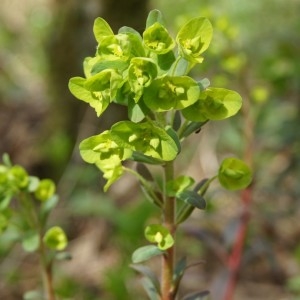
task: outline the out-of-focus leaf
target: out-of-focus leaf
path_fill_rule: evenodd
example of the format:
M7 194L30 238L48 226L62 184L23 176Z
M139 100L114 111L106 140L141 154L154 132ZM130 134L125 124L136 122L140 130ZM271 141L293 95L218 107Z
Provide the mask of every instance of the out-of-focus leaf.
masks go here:
M132 262L135 263L139 263L147 260L155 256L157 256L163 254L163 251L156 246L154 245L148 245L139 248L134 251L132 255Z

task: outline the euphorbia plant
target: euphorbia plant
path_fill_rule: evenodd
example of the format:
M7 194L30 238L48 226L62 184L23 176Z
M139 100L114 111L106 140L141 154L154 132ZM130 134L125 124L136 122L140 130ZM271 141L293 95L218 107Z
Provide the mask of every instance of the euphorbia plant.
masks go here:
M221 88L211 87L208 79L194 79L188 75L191 69L203 61L203 53L208 47L212 38L213 29L208 19L201 17L193 19L181 27L175 39L169 33L165 26L160 12L154 9L148 16L145 30L141 36L134 28L121 27L116 35L104 19L96 18L94 25L94 32L98 45L95 57L87 57L84 61L85 78L75 77L70 79L69 88L75 97L89 104L99 117L112 102L127 107L128 119L117 122L110 129L81 141L80 152L83 160L98 167L106 180L105 191L127 171L136 176L146 197L161 210L162 221L157 224L151 224L145 228L145 237L151 244L137 249L132 255L133 267L145 276L144 285L150 300L171 300L176 299L180 281L186 268L186 259L177 260L175 253L177 227L190 216L194 209L204 209L206 205L204 196L211 182L218 178L222 186L231 190L243 189L251 182L251 171L243 162L235 158L227 158L222 162L218 172L215 176L196 182L191 176L174 174L174 165L179 156L183 141L211 120L223 120L236 114L242 106L242 99L237 92ZM161 280L158 280L151 270L138 264L158 255L162 256ZM149 165L161 166L162 180L156 178ZM136 168L129 168L123 163L128 160L137 162ZM205 293L195 293L187 299L200 299Z
M14 233L16 240L21 242L23 249L27 252L31 253L35 252L39 258L41 272L41 276L43 280L43 293L38 290L29 291L24 294L24 299L29 300L42 299L55 300L55 290L53 284L53 266L55 259L65 259L70 256L65 252L59 252L65 249L68 243L66 235L62 228L58 226L47 227L48 219L50 214L58 202L58 198L55 193L56 189L54 182L49 179L40 179L34 176L30 176L22 166L12 164L7 154L3 155L3 164L0 164L0 235L9 230Z

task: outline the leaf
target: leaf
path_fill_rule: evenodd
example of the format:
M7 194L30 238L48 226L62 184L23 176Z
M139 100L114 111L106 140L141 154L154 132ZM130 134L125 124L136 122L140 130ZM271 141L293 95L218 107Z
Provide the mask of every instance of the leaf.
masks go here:
M150 85L152 81L156 78L157 74L157 68L153 60L146 58L141 58L137 57L131 59L130 64L128 70L128 81L131 88L131 91L135 94L134 98L137 103L141 97L143 93L144 87L146 87Z
M155 53L158 54L165 54L172 50L175 46L175 42L171 36L169 34L167 30L161 23L157 22L152 25L146 28L146 29L143 33L143 35L144 47L150 51Z
M145 88L144 95L144 102L151 110L160 112L167 111L173 109L182 109L187 107L193 104L198 100L200 89L196 81L191 78L187 76L167 76L155 79L149 87Z
M183 298L183 300L208 300L207 296L209 295L209 291L201 291L203 292L199 292L188 295Z
M189 176L182 175L173 180L167 182L166 187L167 195L170 196L174 196L179 193L183 191L192 186L195 182L193 178Z
M43 293L39 292L41 291L35 290L30 290L32 291L27 291L23 296L23 300L38 300L43 299Z
M162 13L159 10L155 9L156 10L151 10L148 15L146 22L146 28L150 27L151 26L155 23L157 22L163 24L164 24L163 17Z
M40 242L38 233L34 231L29 231L28 233L27 231L22 239L22 245L23 249L27 252L33 252L37 250Z
M201 209L205 209L206 205L206 203L203 197L197 193L198 192L188 190L184 190L176 194L176 198L196 208Z
M104 37L114 35L114 34L110 26L103 18L99 17L95 19L93 29L94 35L98 43L100 43L103 39Z
M172 247L174 243L174 240L171 234L167 228L159 224L154 224L147 226L145 229L145 236L147 240L153 243L157 243L159 249L162 250L166 250Z
M247 164L240 160L235 158L227 158L222 161L222 162L219 169L218 176L219 181L223 187L229 190L237 190L246 188L251 182L252 180L252 173L251 169L247 166Z
M153 292L157 293L158 296L159 294L160 288L160 284L158 279L154 272L148 267L147 266L139 265L131 265L131 268L148 278L151 283L151 288L153 291Z
M55 226L51 228L44 234L43 241L48 248L55 250L61 250L65 249L68 243L68 241L65 233L62 228L58 227L59 226Z
M142 284L150 300L160 300L161 298L161 297L159 293L156 289L152 282L149 278L145 277L146 278L142 278Z
M175 288L174 295L176 295L179 288L180 283L182 278L184 274L184 272L186 268L186 257L184 257L180 259L176 264L173 277L173 283Z
M128 33L136 35L142 42L142 38L140 34L140 33L133 28L126 26L122 26L118 31L118 33L123 34L128 34Z
M242 98L237 92L221 88L207 88L205 91L200 93L199 99L196 103L182 111L185 118L192 121L199 121L201 122L207 120L220 120L228 118L236 114L240 109L242 105Z
M147 260L155 256L157 256L163 254L163 251L158 248L157 246L152 245L148 245L139 248L134 251L132 255L132 262L135 263L139 263Z
M27 187L29 182L29 177L25 169L22 167L18 165L14 165L9 169L9 173L8 175L13 182L17 187L21 189Z
M48 217L52 210L54 209L57 204L59 199L57 195L54 195L45 202L43 202L40 208L40 213L39 211L40 218L42 223L45 224Z
M202 126L206 124L208 122L206 121L204 122L192 122L187 125L180 136L180 138L182 138L187 137L193 133L197 133L201 130Z
M179 46L179 54L189 61L196 63L200 63L203 61L203 57L200 55L208 48L212 38L213 33L213 29L211 24L209 20L203 17L199 17L191 20L181 27L177 35L176 40Z
M178 152L178 148L175 141L167 134L165 130L149 122L147 122L136 124L132 122L128 121L120 121L112 126L111 130L111 134L114 140L121 147L130 149L134 151L140 152L147 156L168 161L172 160L176 157Z
M147 167L142 163L138 163L136 168L138 173L145 179L148 181L152 181L153 183L154 179L151 173Z

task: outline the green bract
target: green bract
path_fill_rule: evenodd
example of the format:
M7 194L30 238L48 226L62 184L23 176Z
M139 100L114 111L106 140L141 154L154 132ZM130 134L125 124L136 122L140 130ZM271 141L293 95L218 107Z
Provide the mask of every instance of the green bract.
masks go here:
M147 156L148 156L166 161L170 161L174 159L177 155L179 151L177 144L174 140L164 129L153 124L147 122L136 124L132 122L128 121L121 121L112 126L111 131L112 137L117 143L121 147L133 150L134 151L140 152Z
M201 55L208 47L210 43L212 38L213 30L212 26L209 20L205 18L201 17L199 18L195 18L190 21L183 26L178 33L176 40L179 46L179 54L189 61L196 63L200 63L203 61L203 57Z
M156 22L145 30L143 34L143 38L145 47L149 50L157 54L164 54L172 50L175 46L175 42L169 34L166 28L161 24L157 22Z
M128 71L128 81L130 85L131 89L131 91L135 94L134 99L136 102L139 100L143 93L144 87L146 87L150 85L157 75L157 69L156 65L151 59L145 58L133 58L130 63L130 65Z
M236 114L240 109L242 105L242 98L237 92L221 88L207 88L205 91L201 92L198 101L189 107L183 110L182 112L185 118L191 121L202 122L208 120L220 120L228 118Z
M196 102L198 100L200 89L196 81L191 78L187 76L167 76L155 79L148 88L145 89L144 94L144 100L146 105L151 109L158 112L167 111L173 109L177 109L179 110L189 106Z
M55 185L53 181L49 179L42 179L39 183L38 187L37 188L34 193L34 194L36 198L37 199L41 201L46 201L52 197L54 195L55 191Z
M55 226L51 228L44 234L43 240L47 247L54 250L61 250L65 249L68 243L68 241L65 233L62 228L58 227L59 226Z
M81 156L85 161L89 163L94 164L104 173L104 178L108 181L105 187L105 191L106 189L123 174L123 170L121 162L126 159L130 157L132 152L130 149L125 149L121 147L113 140L109 131L104 131L103 133L86 139L81 142L79 147Z
M173 246L174 242L174 240L171 234L167 228L161 225L157 224L152 224L154 225L150 225L145 228L145 236L149 242L156 243L157 243L158 248L161 250L165 250Z
M107 36L102 39L98 47L97 52L101 59L111 61L118 60L127 61L131 58L135 56L144 56L145 53L142 44L141 40L135 34L129 33L124 34L119 34L112 36Z
M106 36L109 36L114 35L114 34L110 26L103 18L99 17L95 19L93 29L94 34L97 41L98 42L100 43Z
M223 187L230 190L234 190L243 189L249 185L251 183L252 179L252 172L248 166L242 161L238 159L234 158L227 158L225 159L224 159L219 169L218 176L219 181Z
M8 178L14 182L18 188L24 188L28 185L29 181L29 177L27 173L24 168L18 165L16 165L10 168L8 175Z

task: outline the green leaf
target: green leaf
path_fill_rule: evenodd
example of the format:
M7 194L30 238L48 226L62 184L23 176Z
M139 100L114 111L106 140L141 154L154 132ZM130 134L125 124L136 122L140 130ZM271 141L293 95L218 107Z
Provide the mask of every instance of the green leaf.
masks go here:
M145 88L144 95L144 102L151 110L160 112L167 111L173 109L182 109L187 107L193 104L198 100L200 89L196 81L191 78L187 76L177 76L173 77L169 76L164 77L155 79L149 87Z
M154 179L151 173L147 167L142 163L138 163L136 167L137 172L145 179L148 181L152 181L153 183Z
M151 26L157 22L163 24L164 24L163 17L162 13L159 10L155 9L156 10L151 10L148 15L146 22L146 28L150 27Z
M139 103L135 103L135 101L131 99L128 99L128 116L131 121L135 123L139 123L140 122L144 119L146 115L149 111L148 106L147 108L143 102L144 101L139 101Z
M184 274L184 272L186 268L186 257L181 258L176 264L173 277L173 283L175 288L174 295L176 295L179 288L180 283L182 278Z
M134 251L132 255L132 262L134 263L138 263L149 260L150 258L163 254L163 251L158 248L157 246L153 245L148 245L139 248Z
M173 180L167 182L166 189L168 197L169 196L174 196L179 193L183 191L192 186L195 182L193 178L189 176L182 175Z
M179 31L177 35L176 40L179 46L179 54L189 61L196 63L200 63L203 61L203 57L200 55L208 48L212 38L213 33L213 29L211 24L209 20L203 17L199 17L191 20L184 25Z
M145 48L152 52L156 53L157 54L163 54L167 53L172 50L175 46L175 42L171 36L169 34L167 30L161 23L157 22L156 22L145 30L143 34L143 39Z
M39 211L40 218L42 223L45 224L48 217L51 212L55 207L57 204L59 199L57 195L53 195L52 197L45 202L43 202L40 208L40 213Z
M50 249L57 250L61 250L65 249L68 243L68 241L65 233L62 228L58 227L59 226L55 226L51 228L44 234L43 241L48 248Z
M111 69L106 69L97 74L90 77L86 80L84 84L84 88L88 90L92 94L93 100L89 104L95 109L98 116L100 116L106 109L110 103L115 98L117 91L120 86L122 82L122 78L115 70Z
M168 161L173 160L176 156L178 152L178 148L175 141L167 134L165 130L151 123L147 122L136 124L132 122L128 121L122 121L113 125L111 129L111 134L115 142L121 147L130 149L134 151L140 152L147 156Z
M222 162L219 169L218 176L219 181L223 187L229 190L237 190L246 188L251 182L252 180L252 172L250 168L242 161L238 159L234 158L227 158L222 161Z
M34 193L35 196L37 200L39 200L43 202L49 200L54 194L56 189L55 184L52 180L48 179L41 179L38 186Z
M145 51L143 47L142 42L139 37L135 34L131 33L121 33L116 35L104 37L98 47L97 53L102 60L112 61L117 60L129 61L132 57L141 57L145 56Z
M242 105L242 98L237 92L221 88L209 88L200 93L199 99L196 103L182 111L185 118L192 121L201 122L207 120L220 120L228 118L236 114L240 109Z
M10 214L7 209L6 211L2 210L1 212L0 210L0 235L5 231L9 224Z
M32 291L28 291L24 294L23 299L24 300L38 300L43 299L43 293L39 292L41 291L34 290L30 290Z
M157 74L157 69L156 65L151 59L145 58L136 57L131 59L129 68L128 69L128 81L132 91L135 95L134 98L136 103L137 102L138 102L141 97L143 93L144 88L150 85L152 81L156 78Z
M185 190L180 192L179 191L176 195L176 198L196 208L201 209L205 209L206 205L206 203L203 197L196 192L194 191Z
M149 278L145 277L141 279L142 283L143 286L150 300L160 300L161 298L160 294L159 293L156 289L152 282Z
M192 122L187 125L184 129L179 138L181 139L182 138L187 137L193 133L197 133L201 130L202 126L206 124L208 122L206 121L204 122Z
M9 178L13 181L16 186L21 189L27 187L27 186L29 182L29 177L25 169L22 167L18 165L15 165L9 169L9 175L8 173Z
M96 92L92 93L85 85L87 80L84 78L79 77L75 77L70 79L68 87L72 94L78 99L88 103L92 108L94 108L98 116L100 116L102 112L106 109L110 102L111 94L109 88L104 91Z
M154 224L147 226L145 229L145 236L147 240L153 243L157 243L159 249L162 250L166 250L172 247L174 243L174 240L171 234L167 228L159 224Z
M37 177L33 176L29 176L29 183L27 189L29 192L33 192L36 191L37 187L38 188L40 181L41 180Z
M100 43L103 39L104 37L114 35L114 34L110 26L103 18L99 17L95 19L93 29L94 35L98 43Z
M105 192L110 186L110 185L120 178L123 174L123 170L121 162L127 158L131 157L132 151L119 146L114 140L111 135L111 133L107 130L101 134L94 136L88 138L82 141L79 146L81 157L82 155L83 160L89 163L94 164L104 173L103 177L108 181L104 188Z
M27 252L33 252L37 250L39 246L40 240L39 241L39 236L37 232L35 232L29 231L31 232L26 232L22 240L22 245L23 249Z
M160 288L160 284L158 279L156 275L149 267L141 265L131 265L131 268L148 278L151 283L151 290L158 295L159 295Z
M118 31L119 34L132 34L136 35L142 42L142 37L138 31L133 28L126 26L122 26Z
M95 75L107 69L112 69L116 70L121 73L122 72L126 69L128 68L128 63L122 60L117 60L109 61L103 60L105 61L99 60L101 61L98 61L94 64L93 65L91 69L91 75Z
M157 54L156 58L158 67L159 69L159 75L164 75L171 67L175 60L175 56L173 51L170 51L164 54ZM171 74L174 75L178 75L178 74ZM183 75L184 74L180 74L179 75Z
M183 300L208 300L209 292L210 291L202 291L200 292L195 292L197 293L190 294L184 297Z

